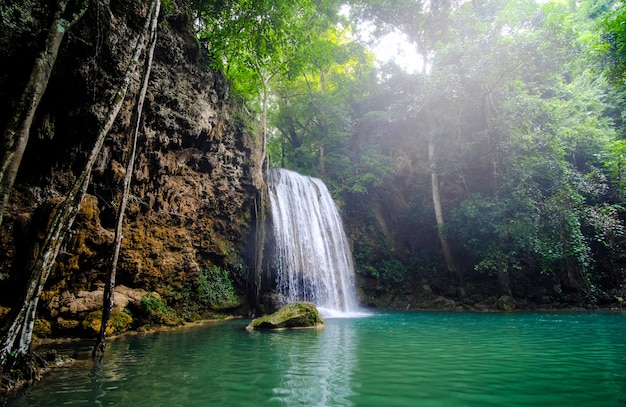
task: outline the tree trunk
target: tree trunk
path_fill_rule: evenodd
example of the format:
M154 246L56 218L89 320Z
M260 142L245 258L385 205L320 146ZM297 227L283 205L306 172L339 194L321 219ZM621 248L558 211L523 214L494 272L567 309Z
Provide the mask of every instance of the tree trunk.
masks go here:
M443 230L445 225L439 185L440 183L438 174L436 170L435 160L436 154L435 142L432 135L429 140L428 149L429 165L431 173L431 188L439 239L441 244L447 268L450 273L456 277L459 285L459 293L462 297L464 294L464 284L462 272L457 265L452 251L448 241L444 234Z
M104 290L102 318L100 331L92 352L92 358L100 360L103 358L106 346L106 333L114 302L113 295L115 286L117 266L123 235L123 221L131 184L136 154L137 142L141 120L142 111L149 80L153 57L157 36L157 28L160 6L160 0L154 0L151 5L147 18L151 21L150 28L151 38L150 47L146 56L146 60L142 86L138 99L134 119L134 127L131 138L130 154L127 165L123 185L122 193L117 213L117 221L114 238L114 247L111 265L107 283Z
M251 281L249 292L251 296L253 304L252 314L261 314L265 312L263 301L261 297L263 282L263 266L266 232L266 209L268 200L267 197L267 188L266 184L262 184L259 189L255 197L254 204L255 229L254 232L254 260L253 275Z
M326 176L325 158L325 142L328 136L328 125L326 99L326 86L325 73L324 68L320 67L320 73L321 93L323 97L324 102L323 109L320 113L321 113L321 126L320 133L319 164L319 171L321 176L324 177Z
M260 312L262 304L261 295L261 290L263 282L263 261L265 242L265 226L267 199L267 187L263 178L264 166L266 170L269 168L269 161L266 156L267 154L267 125L268 103L269 83L273 76L265 77L261 75L263 83L262 108L262 113L260 125L261 153L257 165L259 176L257 180L258 192L255 197L254 208L255 225L254 242L254 266L252 270L253 275L251 279L250 287L249 291L252 297L255 310Z
M2 143L3 152L0 161L0 224L2 224L4 214L23 155L29 140L30 130L36 111L46 89L63 39L66 31L82 17L88 8L88 1L83 1L83 5L79 12L72 15L70 20L64 16L69 0L60 0L47 35L45 46L34 61L32 72L18 103L3 134Z
M498 281L500 289L500 293L503 295L512 296L512 290L511 285L510 274L508 270L504 269L505 270L499 270L498 273Z
M261 154L260 167L262 171L266 160L267 148L267 125L268 103L268 93L269 91L268 86L268 82L264 80L264 85L262 101L262 109L261 126L260 133L261 131L262 152ZM267 166L269 169L269 162Z
M122 83L110 105L112 106L107 115L83 169L65 199L54 212L45 237L35 260L29 269L29 278L21 304L13 313L3 330L0 340L0 367L4 368L10 365L15 361L25 357L29 354L32 341L33 326L39 298L67 233L71 228L89 184L92 170L108 134L121 108L132 76L136 70L137 65L149 26L148 22L137 43L134 54L128 66Z

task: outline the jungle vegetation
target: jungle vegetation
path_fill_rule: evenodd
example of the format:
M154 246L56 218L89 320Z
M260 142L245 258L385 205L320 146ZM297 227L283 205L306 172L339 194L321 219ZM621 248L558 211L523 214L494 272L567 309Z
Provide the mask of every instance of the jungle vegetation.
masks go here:
M350 227L359 273L389 291L418 283L420 276L437 273L447 277L460 296L465 295L466 279L487 278L497 282L500 293L510 295L517 284L539 276L555 293L579 302L614 301L622 296L625 286L624 257L624 71L625 67L624 6L621 1L447 0L353 0L348 2L299 0L290 2L192 1L190 6L199 23L197 34L216 68L223 70L250 113L249 123L263 138L267 165L283 166L323 178L359 226ZM401 201L409 217L427 219L416 223L429 229L406 231L400 241L420 240L419 234L433 237L420 250L399 250L397 236L386 231L372 209L354 202ZM377 61L368 44L390 34L401 35L419 57L412 67Z
M184 6L195 29L198 45L213 68L224 73L240 106L239 118L261 147L261 166L282 166L322 178L328 184L345 215L359 274L374 294L405 292L444 282L434 290L464 298L483 284L495 285L498 294L528 297L556 298L570 304L622 304L626 286L625 254L626 130L624 111L626 56L626 5L616 0L561 1L509 0L168 0L162 2L164 10ZM0 366L21 359L29 352L37 301L87 188L93 165L122 103L130 79L125 79L115 94L87 163L46 232L45 242L31 270L23 303L2 333ZM47 38L22 95L3 132L0 177L0 224L28 141L32 118L45 89L64 35L96 1L56 0ZM418 56L412 67L377 60L370 45L390 34L402 37ZM133 76L142 62L147 82L152 52L140 41L124 78ZM147 39L152 15L156 22L158 11L147 16L143 36ZM115 283L115 264L110 281ZM159 0L150 9L158 10Z

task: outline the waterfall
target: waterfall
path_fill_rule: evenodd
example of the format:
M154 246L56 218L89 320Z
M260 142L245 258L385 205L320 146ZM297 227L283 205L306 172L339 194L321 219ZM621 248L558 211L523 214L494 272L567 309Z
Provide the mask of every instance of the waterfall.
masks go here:
M354 287L354 270L351 253L338 211L325 185L321 180L278 168L273 168L268 171L268 184L275 242L274 265L276 269L276 287L281 305L296 301L311 301L327 316L335 312L348 313L356 311L358 304Z

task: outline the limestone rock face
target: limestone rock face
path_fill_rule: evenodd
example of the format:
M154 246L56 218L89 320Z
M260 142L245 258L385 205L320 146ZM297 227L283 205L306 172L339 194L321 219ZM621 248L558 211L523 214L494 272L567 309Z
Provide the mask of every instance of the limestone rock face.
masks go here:
M102 287L92 291L80 290L73 292L65 290L57 295L45 298L46 307L44 315L49 318L47 322L48 330L55 334L63 336L72 335L89 335L99 332L102 313L104 291ZM148 292L140 288L131 288L121 285L117 285L113 294L113 308L110 324L107 334L120 333L129 329L134 322L140 322L149 319L151 312L160 311L147 309L151 301L155 304L163 304L160 295L155 292ZM130 314L139 318L135 319ZM50 296L50 290L46 293ZM39 332L37 336L42 336Z
M91 291L81 290L75 293L65 291L59 295L49 299L47 303L49 312L52 317L56 317L60 316L68 318L75 318L79 315L93 312L102 308L103 300L103 289ZM132 289L122 285L115 287L115 291L113 295L113 311L121 311L130 306L137 308L141 307L142 298L149 293L142 289Z
M249 260L245 257L254 220L254 204L261 178L255 159L259 151L253 139L236 126L234 107L230 106L228 84L221 74L212 71L201 47L194 38L183 1L173 0L160 17L157 45L142 117L138 146L118 268L117 283L129 288L157 292L169 306L190 313L201 313L208 307L197 294L199 278L203 270L218 267L227 271L238 292L244 292ZM44 98L39 107L14 193L0 229L0 306L11 306L18 300L26 278L24 274L45 234L46 226L55 207L63 198L81 169L124 74L145 18L149 2L138 0L113 0L105 2L94 2L84 17L65 38ZM55 319L54 313L65 314L64 306L92 312L109 269L116 211L128 154L128 138L140 83L139 74L132 81L124 104L96 164L87 195L42 296L43 317ZM19 15L31 24L16 20L14 26L24 28L0 31L0 110L7 111L17 100L32 68L33 52L43 46L47 24L36 24L47 19L49 11L37 1L29 0L22 3Z
M324 322L314 304L310 302L299 302L286 305L274 313L269 315L254 319L246 328L248 330L269 330L278 329L301 328L320 328L324 326Z

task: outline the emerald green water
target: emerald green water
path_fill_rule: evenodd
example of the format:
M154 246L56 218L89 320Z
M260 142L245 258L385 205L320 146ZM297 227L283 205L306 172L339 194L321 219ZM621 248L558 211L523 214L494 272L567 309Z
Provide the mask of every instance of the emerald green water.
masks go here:
M247 333L244 328L248 321L241 320L143 336L131 336L110 342L104 366L94 371L89 361L55 371L10 406L168 406L506 406L626 406L626 313L522 313L516 314L434 313L412 313L374 314L368 317L349 319L328 319L326 330L311 330Z

